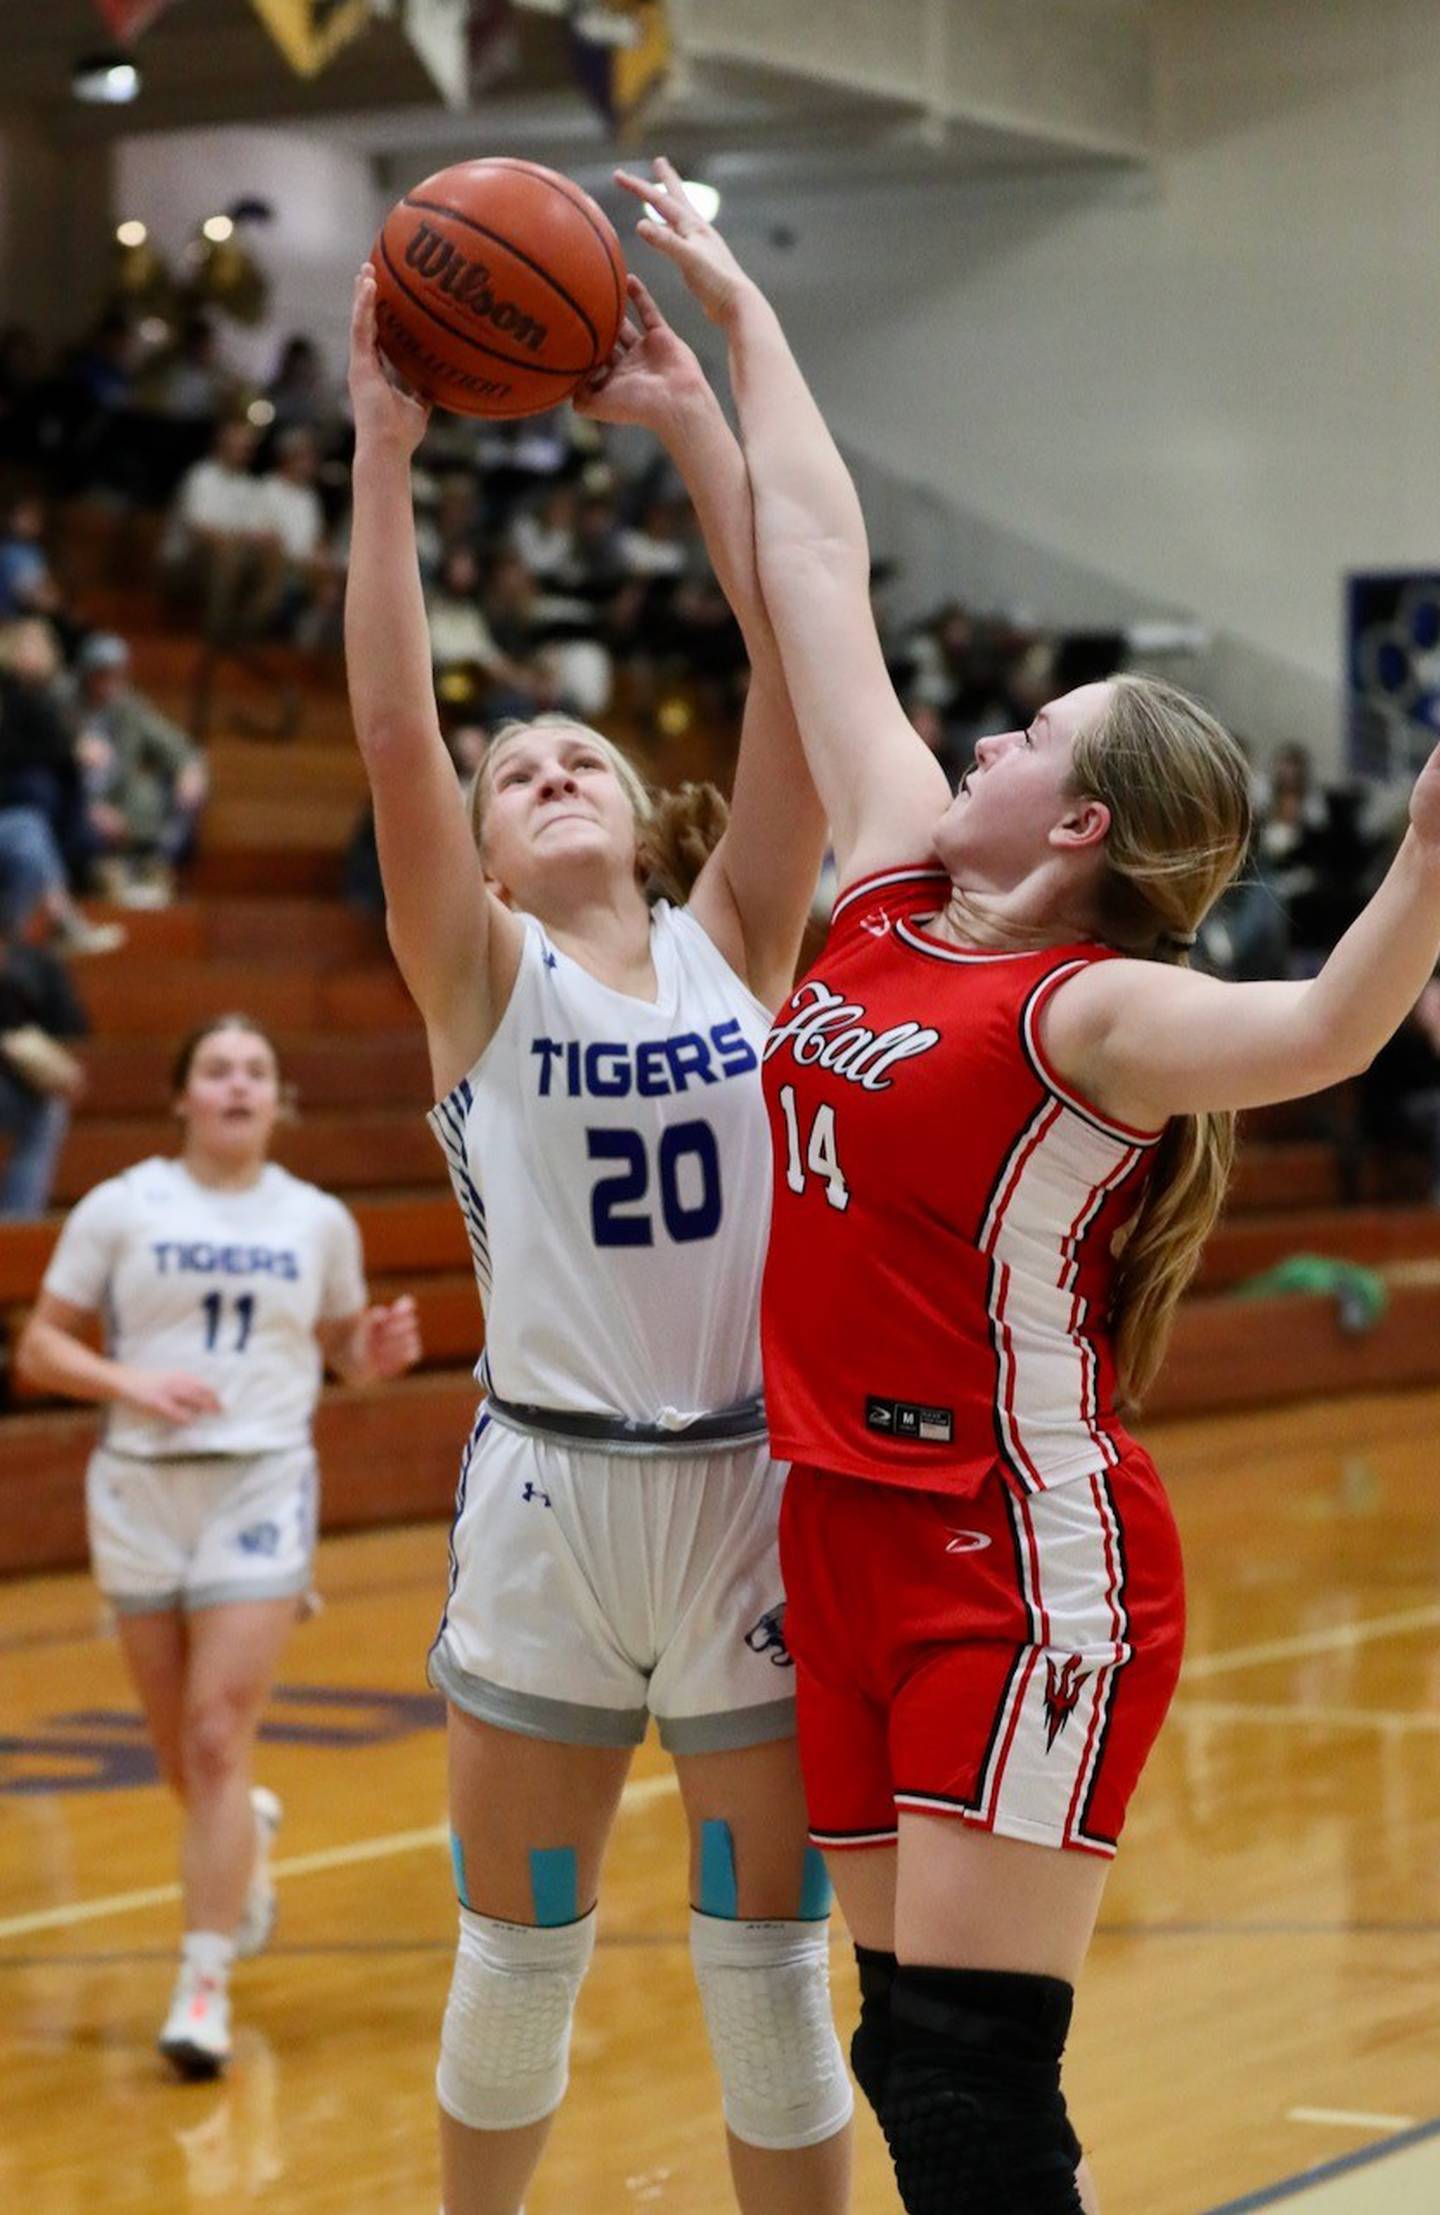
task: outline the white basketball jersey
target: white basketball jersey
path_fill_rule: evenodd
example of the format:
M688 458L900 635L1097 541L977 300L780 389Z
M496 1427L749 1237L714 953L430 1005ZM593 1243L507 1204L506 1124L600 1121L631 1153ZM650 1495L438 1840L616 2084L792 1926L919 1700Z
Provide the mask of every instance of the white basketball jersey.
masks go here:
M497 1030L475 1067L431 1113L468 1229L486 1320L486 1371L503 1399L556 1409L604 1413L664 1426L736 1404L761 1390L758 1303L770 1208L770 1151L758 1070L770 1018L691 915L661 902L652 913L651 948L659 993L653 1005L602 984L552 942L536 919L523 915L524 945L513 994Z
M114 1404L108 1411L106 1442L115 1451L154 1459L212 1453L253 1454L305 1443L323 1376L316 1323L356 1312L367 1303L360 1240L354 1220L338 1200L270 1163L248 1190L214 1190L195 1181L179 1160L153 1157L95 1188L71 1211L44 1279L46 1291L104 1317L107 1350L116 1360L147 1369L186 1372L213 1387L222 1410L179 1427Z

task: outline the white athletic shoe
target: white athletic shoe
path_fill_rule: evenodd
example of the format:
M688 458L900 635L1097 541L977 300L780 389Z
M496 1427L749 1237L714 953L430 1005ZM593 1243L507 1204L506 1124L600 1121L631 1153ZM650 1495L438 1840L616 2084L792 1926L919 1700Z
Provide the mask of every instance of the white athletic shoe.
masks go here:
M261 1952L271 1939L277 1916L277 1895L269 1864L271 1850L282 1819L283 1807L279 1797L270 1789L259 1785L251 1787L250 1800L255 1820L257 1842L255 1862L242 1914L234 1935L235 1958L249 1958Z
M230 2004L225 1984L220 1979L201 1973L182 1961L167 2017L158 2040L159 2049L182 2078L193 2081L213 2079L222 2073L230 2057Z

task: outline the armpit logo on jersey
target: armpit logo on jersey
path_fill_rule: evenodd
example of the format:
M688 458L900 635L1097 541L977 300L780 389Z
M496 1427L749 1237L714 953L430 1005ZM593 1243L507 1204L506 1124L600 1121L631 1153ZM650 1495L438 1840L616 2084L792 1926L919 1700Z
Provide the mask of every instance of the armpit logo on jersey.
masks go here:
M1047 1739L1045 1748L1048 1753L1065 1727L1078 1702L1080 1691L1092 1672L1082 1666L1082 1656L1076 1655L1067 1658L1058 1668L1054 1660L1047 1656L1045 1700Z
M890 1088L895 1079L886 1073L900 1062L924 1054L940 1042L941 1032L910 1020L878 1033L863 1023L866 1010L816 979L807 979L792 996L786 1015L771 1031L762 1050L767 1061L787 1043L799 1065L817 1064L872 1092Z
M784 1610L783 1602L779 1607L767 1612L752 1629L744 1635L744 1642L751 1651L759 1655L767 1655L772 1665L778 1668L793 1668L794 1662L785 1641L783 1628Z
M272 1557L278 1552L281 1540L280 1526L271 1519L251 1526L237 1533L234 1540L236 1547L247 1554Z
M865 1422L867 1430L905 1442L920 1443L952 1443L954 1435L954 1411L943 1406L904 1402L876 1395L867 1395L865 1406Z

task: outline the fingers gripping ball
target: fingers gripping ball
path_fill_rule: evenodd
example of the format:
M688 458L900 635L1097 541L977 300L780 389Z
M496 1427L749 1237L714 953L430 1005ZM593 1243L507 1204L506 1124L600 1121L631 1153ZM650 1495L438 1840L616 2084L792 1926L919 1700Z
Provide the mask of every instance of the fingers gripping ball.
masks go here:
M452 166L419 183L389 212L375 245L378 342L397 372L422 398L461 414L501 419L536 414L564 401L610 355L621 327L626 303L626 269L616 233L600 207L566 177L519 159L491 158Z

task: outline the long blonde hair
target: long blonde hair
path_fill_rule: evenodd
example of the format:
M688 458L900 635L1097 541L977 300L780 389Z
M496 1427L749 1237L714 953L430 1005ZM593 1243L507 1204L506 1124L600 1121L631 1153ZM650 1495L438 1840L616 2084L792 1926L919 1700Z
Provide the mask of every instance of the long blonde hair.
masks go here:
M650 787L626 754L602 734L574 718L553 710L532 719L511 719L498 725L469 789L469 820L477 848L483 849L485 816L493 789L495 756L506 743L535 731L563 729L583 736L609 762L630 802L636 825L638 879L648 899L664 898L683 906L728 822L728 803L716 787L707 782L687 782L672 790Z
M1132 956L1185 966L1199 923L1242 866L1252 832L1250 789L1245 756L1219 722L1182 691L1157 679L1121 676L1105 714L1075 737L1072 785L1110 810L1105 871L1100 882L1098 930L1105 942ZM1176 1309L1222 1206L1234 1158L1236 1117L1228 1111L1172 1117L1157 1149L1150 1181L1121 1251L1110 1316L1121 1397L1138 1404L1160 1367Z

